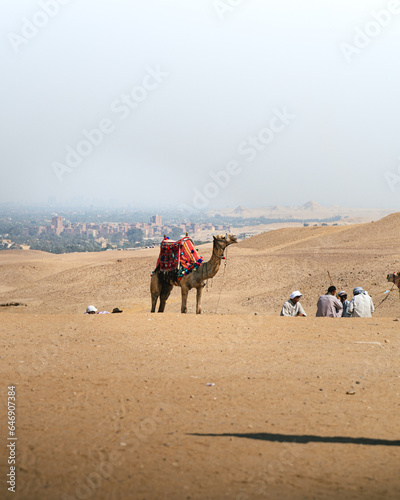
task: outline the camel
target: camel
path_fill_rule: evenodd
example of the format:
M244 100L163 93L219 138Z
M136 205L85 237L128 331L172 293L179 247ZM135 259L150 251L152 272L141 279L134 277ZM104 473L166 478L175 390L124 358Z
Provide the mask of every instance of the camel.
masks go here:
M180 286L182 299L181 308L181 313L187 313L187 301L189 289L196 288L197 292L196 299L196 314L201 314L201 301L203 288L207 279L212 278L216 275L220 267L221 261L224 257L224 251L226 247L233 243L237 243L237 239L236 235L230 234L224 235L220 234L213 237L213 249L211 258L208 262L204 262L196 269L181 278L181 280L170 278L165 278L158 267L154 272L151 279L150 289L152 302L151 313L155 312L157 301L160 296L160 303L158 311L160 313L164 312L166 302L174 286Z

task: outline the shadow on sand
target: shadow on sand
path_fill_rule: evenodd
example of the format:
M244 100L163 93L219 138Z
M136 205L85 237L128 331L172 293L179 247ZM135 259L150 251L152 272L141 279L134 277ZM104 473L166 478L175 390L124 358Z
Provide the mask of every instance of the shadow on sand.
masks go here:
M234 433L212 434L190 433L187 435L209 437L233 437L267 441L272 442L305 444L313 442L316 443L328 443L353 444L375 446L400 446L400 440L373 439L373 438L333 436L299 435L274 434L272 433Z

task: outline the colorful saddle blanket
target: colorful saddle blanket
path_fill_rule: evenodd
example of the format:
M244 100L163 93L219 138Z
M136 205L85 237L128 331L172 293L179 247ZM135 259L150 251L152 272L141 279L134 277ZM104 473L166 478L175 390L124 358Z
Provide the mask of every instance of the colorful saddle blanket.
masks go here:
M188 237L185 237L177 241L172 241L167 238L162 241L160 245L160 253L157 264L162 272L178 271L178 276L181 277L186 274L199 267L203 261L202 257L198 253L192 240Z

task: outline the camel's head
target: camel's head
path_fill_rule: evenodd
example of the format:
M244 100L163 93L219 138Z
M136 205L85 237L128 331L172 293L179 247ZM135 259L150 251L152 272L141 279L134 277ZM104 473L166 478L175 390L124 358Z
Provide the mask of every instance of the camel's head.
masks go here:
M213 236L214 240L214 242L218 242L218 243L222 248L226 248L228 246L233 243L237 243L237 236L233 234L227 234L225 235L219 234L215 236Z
M399 288L400 290L400 272L395 272L387 275L387 281L396 284Z
M389 273L391 274L387 274L387 281L390 282L394 283L395 273Z

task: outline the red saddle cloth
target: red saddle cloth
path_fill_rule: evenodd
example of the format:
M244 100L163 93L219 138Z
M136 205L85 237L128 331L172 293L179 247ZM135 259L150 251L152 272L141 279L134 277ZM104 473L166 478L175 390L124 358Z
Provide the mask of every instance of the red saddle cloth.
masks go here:
M185 237L177 241L172 241L167 238L162 241L160 245L160 252L157 264L162 272L165 272L178 270L181 277L199 266L203 261L202 257L200 256L195 248L193 241L189 237Z

